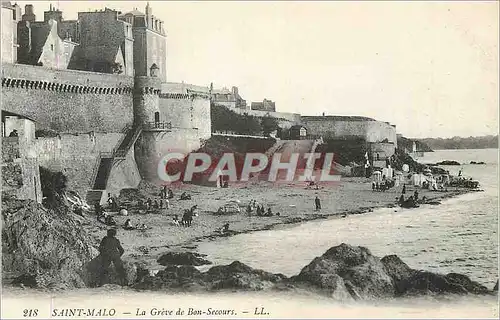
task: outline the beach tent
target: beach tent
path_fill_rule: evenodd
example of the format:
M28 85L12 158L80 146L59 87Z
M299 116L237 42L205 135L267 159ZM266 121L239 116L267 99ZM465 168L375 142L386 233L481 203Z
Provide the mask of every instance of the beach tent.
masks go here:
M418 174L416 173L411 176L410 183L411 184L415 186L421 186L424 181L426 181L424 175L422 174Z
M389 167L385 168L382 169L382 176L384 176L388 179L392 179L393 177L393 169Z
M378 171L374 171L372 175L372 180L375 182L381 182L382 180L382 172Z
M403 173L398 171L399 172L394 172L395 186L395 187L399 187L400 185L405 183L405 179Z

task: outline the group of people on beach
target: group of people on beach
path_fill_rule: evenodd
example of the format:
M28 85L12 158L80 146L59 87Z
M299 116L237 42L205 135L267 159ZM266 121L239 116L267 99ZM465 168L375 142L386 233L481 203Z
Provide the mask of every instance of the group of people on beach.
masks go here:
M138 200L138 206L140 210L151 211L149 210L169 209L170 207L170 201L167 199L161 199L163 198L153 200L149 197L146 201Z
M249 204L247 206L247 214L251 215L254 211L256 214L256 216L264 217L268 217L276 215L276 216L280 216L280 213L278 212L275 214L273 214L271 207L268 207L267 212L265 209L264 205L259 205L256 200L251 200Z
M414 208L418 207L419 199L419 194L418 190L415 190L413 194L407 199L405 199L406 189L406 184L403 184L402 192L399 198L397 201L400 206L406 208ZM425 202L425 195L422 199L423 202Z

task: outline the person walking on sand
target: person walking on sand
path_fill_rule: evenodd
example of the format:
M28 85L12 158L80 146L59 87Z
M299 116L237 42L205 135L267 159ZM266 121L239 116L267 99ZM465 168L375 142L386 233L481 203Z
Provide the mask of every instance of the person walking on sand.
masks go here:
M120 242L116 237L117 229L109 229L106 236L102 240L99 247L99 250L101 258L100 283L100 286L104 285L109 271L109 267L112 262L119 276L120 280L122 286L126 285L126 276L125 271L121 257L124 252L124 250Z
M414 193L414 198L415 202L418 202L419 196L419 194L417 190L415 190Z
M317 197L319 196L316 196L315 201L315 206L317 211L321 210L321 203L319 198Z
M372 181L372 191L375 191L376 185L375 181Z
M402 194L406 194L406 186L404 183L402 190Z

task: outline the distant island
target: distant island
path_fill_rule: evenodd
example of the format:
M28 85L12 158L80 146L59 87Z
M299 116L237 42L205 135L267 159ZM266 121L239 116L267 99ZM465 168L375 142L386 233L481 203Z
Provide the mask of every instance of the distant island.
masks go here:
M489 136L467 137L457 137L442 139L444 138L430 138L419 139L417 140L426 145L433 150L450 149L479 149L494 148L498 148L498 135L487 135Z

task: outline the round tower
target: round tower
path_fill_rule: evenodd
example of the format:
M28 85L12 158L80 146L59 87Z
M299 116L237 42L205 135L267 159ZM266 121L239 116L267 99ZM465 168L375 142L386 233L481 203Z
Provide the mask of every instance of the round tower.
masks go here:
M155 182L158 180L157 169L161 154L159 153L160 141L164 132L170 129L166 121L166 115L160 114L159 101L159 95L161 91L161 81L158 77L136 76L134 87L134 126L142 131L134 146L135 159L142 178L151 182Z

